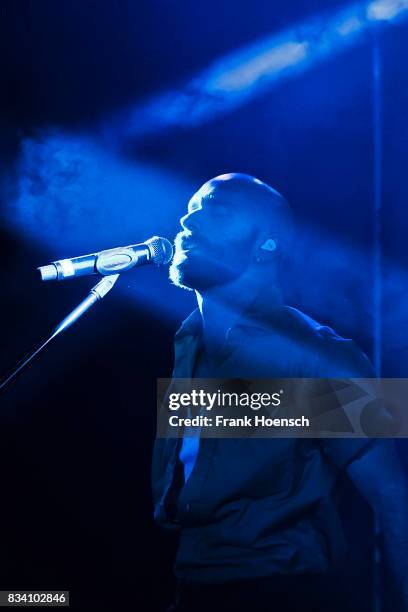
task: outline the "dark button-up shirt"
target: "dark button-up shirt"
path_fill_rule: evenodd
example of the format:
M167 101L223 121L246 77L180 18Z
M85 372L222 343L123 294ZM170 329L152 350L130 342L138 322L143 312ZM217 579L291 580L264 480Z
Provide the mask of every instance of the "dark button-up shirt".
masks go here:
M180 579L197 582L223 582L281 574L317 573L326 571L330 563L340 555L343 549L341 526L331 494L337 475L371 443L366 439L306 439L286 438L264 439L245 438L223 439L201 438L193 471L187 481L183 483L183 469L179 459L180 439L156 439L152 474L155 518L162 526L180 528L180 541L174 569ZM257 299L237 324L228 330L225 346L211 376L219 378L289 378L336 377L341 378L374 377L373 371L369 361L352 340L342 338L329 327L322 326L299 311L275 301L267 302ZM196 310L184 322L175 337L175 357L174 378L191 378L202 333L200 312Z

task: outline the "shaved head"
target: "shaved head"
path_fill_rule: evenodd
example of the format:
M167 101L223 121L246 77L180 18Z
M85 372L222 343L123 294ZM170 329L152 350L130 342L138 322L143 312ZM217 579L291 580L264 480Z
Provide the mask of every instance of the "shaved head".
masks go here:
M202 198L213 197L215 193L233 201L237 207L248 209L264 228L270 230L272 236L283 250L287 251L291 243L293 235L293 216L289 205L285 198L276 190L259 179L244 173L226 173L213 178L205 183L194 195L191 201L197 196Z
M177 286L199 290L203 290L223 285L237 279L243 274L249 274L253 277L272 275L283 255L289 250L293 231L292 215L289 205L280 193L265 183L250 175L241 173L230 173L217 176L203 184L189 201L187 214L179 220L183 229L177 236L175 242L175 253L170 270L170 278Z

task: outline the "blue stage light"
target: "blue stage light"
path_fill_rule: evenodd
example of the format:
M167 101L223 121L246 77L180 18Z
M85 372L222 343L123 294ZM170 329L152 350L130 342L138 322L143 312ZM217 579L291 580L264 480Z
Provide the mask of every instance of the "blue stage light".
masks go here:
M15 199L10 199L3 212L7 226L27 238L29 242L40 244L45 258L31 263L33 269L49 261L98 251L107 248L140 242L158 234L167 236L171 241L179 230L178 219L183 213L191 193L191 185L173 173L135 160L130 163L108 152L90 138L51 131L23 141L21 153L16 169ZM167 268L124 273L115 287L115 293L123 293L140 307L159 313L169 320L181 319L179 306L184 296L178 297L179 292L166 281ZM95 283L90 276L90 286Z
M251 57L242 63L234 69L224 71L210 83L206 84L215 91L219 92L232 93L239 90L256 86L260 79L268 78L268 75L277 74L284 70L305 59L307 52L307 42L285 42L274 47L267 47L264 52L260 51L257 55Z
M361 18L355 15L353 15L348 18L339 22L337 29L338 33L343 36L348 36L358 32L364 27L364 23Z
M408 0L376 0L367 6L367 18L374 21L385 21L394 20L397 16L401 16L403 12L408 10Z
M184 87L159 94L142 105L128 108L106 122L104 128L117 144L130 139L134 140L176 126L193 126L210 121L214 118L233 110L247 101L264 92L266 88L308 69L340 53L363 37L365 33L382 21L394 22L407 16L408 0L374 0L368 4L356 3L331 14L319 14L315 16L238 50L218 59L205 70L191 79Z

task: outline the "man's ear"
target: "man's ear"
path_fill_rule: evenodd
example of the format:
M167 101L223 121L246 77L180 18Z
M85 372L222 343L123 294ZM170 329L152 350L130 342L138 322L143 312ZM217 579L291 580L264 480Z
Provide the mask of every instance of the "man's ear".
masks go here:
M271 238L267 238L258 248L255 257L255 261L258 262L264 261L266 262L272 260L272 253L276 251L277 247L276 239Z
M268 238L260 247L261 250L273 252L274 251L277 249L277 245L276 241L272 238Z

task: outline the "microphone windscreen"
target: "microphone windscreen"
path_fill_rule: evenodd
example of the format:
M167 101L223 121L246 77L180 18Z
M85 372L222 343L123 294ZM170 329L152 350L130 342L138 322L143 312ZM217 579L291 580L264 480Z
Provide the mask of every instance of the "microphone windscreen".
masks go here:
M148 247L150 252L152 261L157 265L163 265L168 264L171 260L173 256L173 246L168 239L161 237L155 236L150 239L146 241Z

